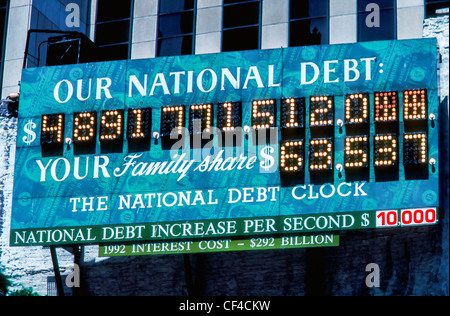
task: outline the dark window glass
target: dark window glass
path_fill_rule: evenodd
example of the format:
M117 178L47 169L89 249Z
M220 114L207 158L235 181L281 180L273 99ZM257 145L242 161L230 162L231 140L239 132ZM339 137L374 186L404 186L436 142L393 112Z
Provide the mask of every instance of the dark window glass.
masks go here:
M318 18L316 19L312 19L300 20L291 22L290 29L290 46L302 46L315 45L328 44L328 18Z
M258 49L260 46L261 10L261 0L249 0L245 1L239 0L224 0L223 17L222 47L222 51L233 51Z
M179 12L189 10L194 10L195 0L164 0L160 2L160 14L164 14L168 13Z
M328 16L328 1L312 0L313 1L305 0L290 0L290 18L293 19L303 18L312 17L310 18L317 17L324 17Z
M362 42L365 41L391 40L396 38L396 11L395 0L383 0L376 2L368 0L358 0L358 41ZM380 10L377 14L368 4L378 4ZM379 22L376 18L379 13Z
M123 56L128 56L129 52L129 44L115 44L117 45L105 46L99 48L99 53L102 57L102 60L120 60L129 57L125 57Z
M257 48L259 45L259 26L251 27L226 30L223 31L223 45L222 50L225 51L251 50Z
M437 15L436 11L445 8L449 8L449 1L447 0L426 0L426 17L433 17Z
M260 15L259 10L259 6L260 6L259 2L253 2L249 3L237 4L224 7L224 13L223 28L229 28L243 26L254 25L259 24Z
M96 37L95 41L99 48L101 60L121 60L129 58L131 35L131 28L132 8L133 0L98 0L96 31Z
M157 56L165 56L186 55L194 53L194 43L193 39L195 31L195 27L196 19L195 15L196 7L196 0L176 0L170 1L164 0L160 0L159 10L158 27Z
M126 19L130 19L130 11L132 0L98 0L97 18L97 22L103 22L115 20Z
M193 34L193 11L189 11L175 14L165 15L160 17L159 37L167 37L179 35L184 34Z
M329 0L290 0L290 12L289 35L289 46L297 46L320 45L329 43Z
M97 35L96 42L99 46L115 44L122 43L126 43L129 41L130 25L129 21L118 21L116 22L110 22L99 24L97 26Z

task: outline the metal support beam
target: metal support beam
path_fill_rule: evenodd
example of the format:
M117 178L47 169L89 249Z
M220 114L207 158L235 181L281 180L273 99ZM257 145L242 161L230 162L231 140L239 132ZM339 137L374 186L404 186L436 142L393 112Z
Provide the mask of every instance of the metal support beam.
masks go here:
M62 280L59 268L58 260L56 250L57 249L53 246L51 246L50 249L52 260L55 277L56 284L58 293L58 296L65 296L63 287Z
M81 264L84 260L84 247L82 246L74 246L73 248L74 262L74 274L75 274L77 271L78 275L74 275L74 280L75 283L73 288L72 289L73 296L84 296L86 295L83 284L81 270ZM76 277L78 280L75 279Z

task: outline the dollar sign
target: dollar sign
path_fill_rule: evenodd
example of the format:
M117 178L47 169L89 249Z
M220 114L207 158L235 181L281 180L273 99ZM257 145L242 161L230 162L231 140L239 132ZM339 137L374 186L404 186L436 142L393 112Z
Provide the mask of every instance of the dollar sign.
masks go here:
M271 154L275 151L274 148L268 145L262 149L260 154L264 160L262 162L261 160L260 167L266 172L267 172L271 169L275 162L275 160L273 156Z
M368 226L370 222L369 221L369 215L368 213L364 213L361 218L363 222L361 224L362 227L366 227Z
M25 125L24 130L24 132L28 135L23 137L23 140L28 146L36 140L36 134L33 130L36 128L36 124L31 120L29 120L29 122Z

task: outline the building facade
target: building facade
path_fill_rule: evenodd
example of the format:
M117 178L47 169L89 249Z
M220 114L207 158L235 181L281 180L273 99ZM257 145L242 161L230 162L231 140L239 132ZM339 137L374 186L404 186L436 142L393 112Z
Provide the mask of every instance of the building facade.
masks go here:
M426 37L437 37L441 56L440 75L441 102L448 104L448 1L436 0L167 0L0 0L0 86L2 99L19 92L22 68L40 67L62 62L49 53L49 38L81 34L96 45L95 50L82 41L80 46L88 61L143 59L170 56L204 54L244 50L259 50L313 45L342 44L370 41L416 39ZM85 294L100 295L184 295L193 293L203 295L353 295L448 294L448 201L442 223L436 227L386 233L345 233L349 242L336 249L265 251L256 254L246 253L106 259L96 258L98 248L94 246L84 247L82 259L83 290ZM0 159L0 264L16 283L33 288L43 295L55 295L53 271L49 248L20 249L8 247L8 222L10 214L16 128L14 118L0 118L2 128ZM366 288L364 281L366 276L365 267L369 262L379 262L384 275L381 288ZM73 270L73 254L58 248L60 270L65 276ZM193 285L187 281L186 274L193 275ZM278 265L277 271L273 271L273 265Z

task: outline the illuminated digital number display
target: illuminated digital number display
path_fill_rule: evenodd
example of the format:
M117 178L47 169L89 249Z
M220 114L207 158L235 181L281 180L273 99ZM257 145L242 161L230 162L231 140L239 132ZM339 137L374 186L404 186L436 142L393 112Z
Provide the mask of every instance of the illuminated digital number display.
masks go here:
M294 139L299 138L304 139L305 125L305 110L306 106L305 102L305 98L288 98L281 101L281 112L280 125L281 129L282 139Z
M324 138L322 139L313 139L310 141L309 158L310 162L309 169L312 172L316 171L333 170L333 150L334 152L333 139L331 138Z
M51 115L46 115L42 116L41 140L41 145L46 145L58 143L62 143L64 135L64 114L55 114Z
M223 147L239 147L242 145L242 141L241 137L242 133L242 102L226 102L224 103L219 103L217 110L217 128L222 132L219 141Z
M280 172L287 173L298 173L304 171L304 145L303 140L297 140L293 141L285 141L281 142L280 147Z
M426 90L410 90L404 91L404 105L403 109L404 113L404 120L426 120L427 114L427 95Z
M344 154L345 165L344 163L345 168L365 168L369 166L369 160L370 156L369 147L368 136L360 136L358 137L346 137L345 142L345 156Z
M395 90L394 92L375 92L375 121L385 122L390 121L398 121L398 94Z
M189 131L191 135L195 133L199 134L204 133L210 133L211 131L213 116L213 109L212 104L203 104L201 105L192 105L189 110L189 115L190 119L189 122Z
M288 98L282 100L281 107L281 128L285 129L288 128L304 128L305 126L304 117L305 119L305 98Z
M345 124L368 124L370 116L370 102L368 93L359 93L354 94L350 94L346 96L345 103Z
M162 145L164 149L169 149L178 140L178 136L182 135L184 132L186 116L185 108L184 104L179 106L170 106L162 108L161 117L161 127L160 134L162 141Z
M183 133L183 129L185 126L185 120L186 116L185 111L185 106L171 106L167 107L163 107L161 115L161 136L169 136L173 133L179 135Z
M420 131L427 132L428 130L427 115L428 117L428 102L427 91L423 89L418 90L408 90L404 91L403 96L403 113L405 132L411 132Z
M274 136L270 129L274 128L276 125L277 101L273 99L269 99L267 100L256 100L252 102L252 114L251 118L252 128L255 132L253 134L253 140L254 144L259 145L269 143L276 140L270 136Z
M334 139L335 135L334 128L335 113L334 96L312 96L310 99L310 103L309 118L311 138L309 144L309 165L310 179L311 183L318 184L326 183L332 181L333 176L334 158Z
M345 176L347 181L363 180L368 181L370 176L370 172L369 168L370 162L370 144L368 135L370 132L370 98L369 93L354 93L345 95L345 108L344 106L345 116L346 136L345 141L344 160Z
M345 172L347 181L364 180L368 181L370 174L369 166L370 156L370 149L369 138L366 136L350 136L345 138L344 163Z
M375 102L374 100L375 108L374 117L375 123L376 133L398 133L399 114L398 93L399 92L393 91L389 92L375 92Z
M191 105L189 109L189 132L191 136L190 140L191 142L191 148L203 148L206 143L210 140L213 121L213 104L201 104L199 105Z
M95 142L96 138L96 128L97 118L96 120L97 112L87 112L85 113L74 113L74 129L73 133L74 139L74 143L84 143Z
M281 186L293 186L305 183L305 147L304 140L299 140L281 141L280 146L280 167L279 167Z
M310 98L310 127L319 126L333 126L334 122L334 98L331 96L318 96Z
M376 134L374 137L374 164L376 181L395 181L399 179L399 96L397 91L390 91L386 92L374 92L374 110L375 130Z
M152 108L143 108L141 109L131 109L128 111L127 128L127 136L129 152L149 151L150 147L151 132L152 120Z
M62 155L63 151L64 138L65 124L65 114L51 114L49 115L43 115L41 119L42 119L41 130L41 138L40 143L42 147L42 152L44 156Z
M374 135L374 161L375 175L376 181L383 181L398 180L399 174L399 157L398 134L388 134L384 135Z
M100 129L100 141L101 145L102 153L118 153L122 152L123 148L124 130L124 110L114 110L112 111L102 111Z
M303 182L308 170L311 183L323 183L327 181L333 181L335 158L342 159L336 162L340 175L343 170L348 181L363 180L369 181L370 167L372 158L376 181L389 181L398 180L400 173L399 164L403 162L405 179L422 179L428 177L428 98L426 89L404 90L400 96L397 91L346 94L342 106L345 124L345 134L343 130L343 124L338 122L340 129L336 139L335 130L335 96L311 96L307 105L305 97L280 99L280 122L281 136L279 156L279 170L282 175L296 175L296 181ZM157 132L152 133L152 108L128 109L127 116L124 110L103 110L100 117L99 136L101 152L112 153L123 153L124 136L125 129L129 152L150 151L150 140ZM222 146L241 146L242 142L243 109L242 102L233 102L198 104L189 106L189 132L192 137L213 132L215 117L218 131L232 134L233 143L222 142ZM96 148L97 132L97 112L73 113L73 142L75 155L94 153ZM65 141L65 114L49 114L42 116L41 137L42 154L45 156L62 155ZM160 131L163 149L169 149L185 131L186 109L184 105L162 107ZM254 136L277 126L277 100L273 99L251 101L250 105L251 114L251 128L254 132ZM343 141L344 155L335 155L335 139L340 147ZM371 122L371 94L374 102L373 113L373 126ZM305 114L309 106L309 130L306 123ZM399 99L403 102L403 113L399 109ZM258 140L267 144L269 138ZM399 121L399 113L403 114L403 121Z
M226 102L218 104L217 119L217 128L224 132L234 131L238 127L242 127L242 106L241 102Z
M102 113L100 129L100 141L111 141L119 139L119 140L123 140L123 122L124 110L116 110L114 111L103 111Z
M428 177L428 145L427 134L419 132L420 133L405 133L403 140L403 161L405 169L405 179L423 179Z
M374 164L377 168L377 166L392 166L398 164L398 135L376 135L374 138Z
M428 103L427 90L423 89L418 89L414 90L407 90L403 92L403 99L404 123L405 133L403 136L403 160L405 175L405 179L424 179L428 178L428 124L427 120L428 112Z
M405 134L403 142L404 147L403 150L403 163L406 165L423 165L427 163L427 135L424 133L412 133L410 134Z
M90 154L95 152L96 141L97 137L97 112L83 112L81 113L74 113L73 140L75 154Z
M405 168L405 179L420 179L428 177L428 153L427 146L428 148L427 133L408 133L404 135L403 144L403 161Z

